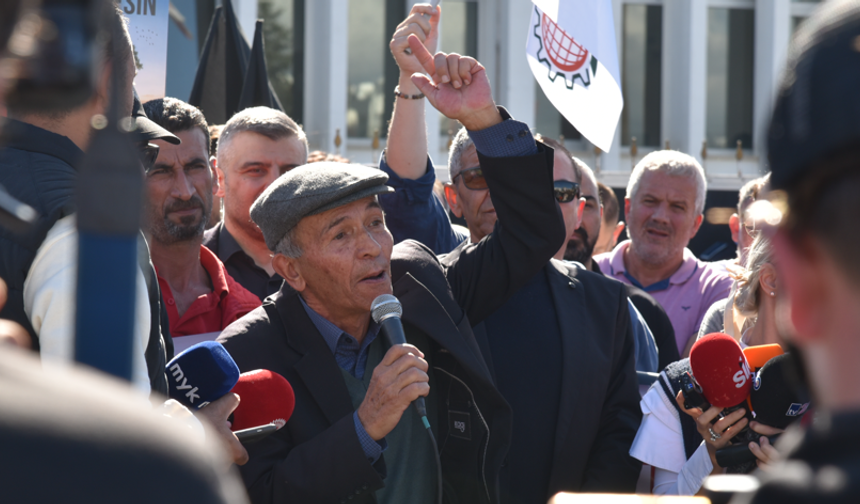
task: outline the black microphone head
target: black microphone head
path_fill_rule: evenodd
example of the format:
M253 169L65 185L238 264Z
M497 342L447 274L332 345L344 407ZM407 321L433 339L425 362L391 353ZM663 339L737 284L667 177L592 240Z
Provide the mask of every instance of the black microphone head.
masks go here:
M389 294L384 294L375 298L371 306L371 312L373 320L378 324L390 317L402 318L402 306L398 299L394 296Z
M802 400L797 390L789 384L786 378L786 366L790 364L789 354L784 354L771 358L756 374L750 396L750 403L755 414L756 421L777 428L783 429L796 420L808 409L809 403Z

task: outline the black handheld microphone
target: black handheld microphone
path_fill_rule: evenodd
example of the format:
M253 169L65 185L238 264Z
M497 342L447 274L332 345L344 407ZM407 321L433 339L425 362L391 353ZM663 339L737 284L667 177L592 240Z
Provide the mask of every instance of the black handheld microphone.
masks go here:
M371 306L371 314L374 321L381 326L381 333L387 344L390 346L407 343L401 320L402 312L402 306L398 299L394 296L389 294L384 294L375 298ZM419 396L413 403L420 416L426 428L430 429L424 398Z
M407 343L401 320L402 312L402 305L394 295L384 294L375 298L371 305L371 313L374 321L381 326L382 336L389 346ZM418 397L413 403L429 436L436 462L437 488L437 503L442 504L443 488L443 481L441 463L438 446L427 416L425 401L423 397Z

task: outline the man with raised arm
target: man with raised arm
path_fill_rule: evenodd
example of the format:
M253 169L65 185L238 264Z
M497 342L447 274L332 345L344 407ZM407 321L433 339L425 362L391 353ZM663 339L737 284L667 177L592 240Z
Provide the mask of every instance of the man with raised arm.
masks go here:
M482 322L471 317L478 343L500 391L513 409L512 442L502 472L502 502L545 502L558 491L634 491L640 465L627 455L640 419L628 301L621 284L563 262L546 259L500 308ZM465 217L470 233L466 238L455 234L440 202L430 193L435 178L424 135L424 105L420 101L397 95L386 152L381 164L396 192L380 196L396 241L412 238L441 253L450 251L455 256L480 245L490 244L508 229L500 205L505 199L487 177L490 166L473 134L461 129L452 143L449 170L452 182L445 188L454 213ZM421 68L416 57L405 52L407 42L411 48L420 39L433 47L438 13L427 20L421 15L433 13L432 8L418 5L396 31L389 46L401 69L400 92L414 96L415 90L407 87L411 73ZM561 258L567 241L578 224L581 207L579 192L580 178L569 155L557 148L553 154L553 194L565 220L565 241L552 253ZM451 55L444 59L437 55L435 64L448 66L452 88L472 87L474 78ZM526 130L498 139L502 147L533 135ZM541 216L531 214L523 237L528 240L534 239L527 226L539 229ZM515 183L528 184L532 172L523 170ZM519 204L526 213L531 202L523 199Z

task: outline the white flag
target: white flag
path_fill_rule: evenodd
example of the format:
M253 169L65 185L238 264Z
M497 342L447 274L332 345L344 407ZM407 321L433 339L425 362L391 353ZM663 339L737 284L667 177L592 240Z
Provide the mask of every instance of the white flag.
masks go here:
M619 74L611 0L569 0L561 3L556 0L533 0L548 9L546 13L534 4L527 42L527 59L534 75L549 100L564 117L592 143L605 152L609 151L623 105Z

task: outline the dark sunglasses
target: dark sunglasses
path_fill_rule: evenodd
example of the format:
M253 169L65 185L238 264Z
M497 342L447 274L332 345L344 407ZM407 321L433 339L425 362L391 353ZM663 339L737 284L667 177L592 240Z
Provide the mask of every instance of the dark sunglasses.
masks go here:
M152 169L157 159L160 149L158 145L151 143L147 143L147 144L139 146L139 150L140 160L143 166L145 173Z
M554 181L553 188L554 196L559 203L566 203L574 200L580 198L580 184L576 182L571 182L563 180Z
M487 184L480 167L467 169L462 171L453 177L452 182L456 183L457 177L462 177L463 183L468 189L475 190L482 190L487 188Z

